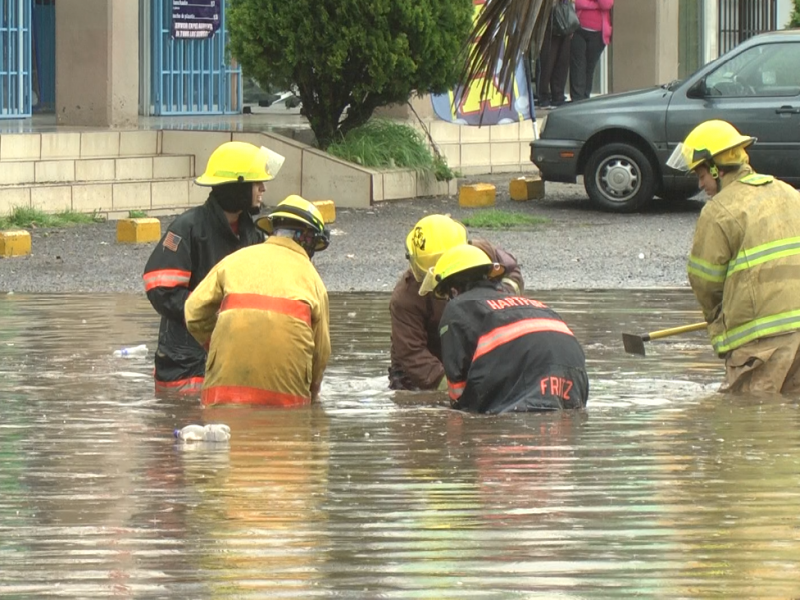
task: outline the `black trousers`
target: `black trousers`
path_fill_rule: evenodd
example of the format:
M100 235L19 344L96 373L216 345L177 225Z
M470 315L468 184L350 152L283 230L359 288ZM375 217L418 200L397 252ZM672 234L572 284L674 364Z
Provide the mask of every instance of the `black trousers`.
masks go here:
M605 48L601 31L591 31L580 28L574 34L571 41L570 58L570 92L571 100L575 101L590 98L596 65Z
M557 105L564 103L568 71L570 63L570 49L572 36L557 36L552 33L552 27L548 25L545 35L539 60L541 67L537 87L537 93L540 105L545 106L550 104Z

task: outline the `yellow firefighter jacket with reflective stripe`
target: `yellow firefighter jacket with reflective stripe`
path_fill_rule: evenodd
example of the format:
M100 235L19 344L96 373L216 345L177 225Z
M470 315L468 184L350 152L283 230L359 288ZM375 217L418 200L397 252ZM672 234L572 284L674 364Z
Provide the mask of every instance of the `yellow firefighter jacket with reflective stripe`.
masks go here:
M237 251L220 262L197 287L186 302L185 315L188 329L201 345L210 345L201 401L205 404L234 403L291 406L311 403L311 388L319 388L330 354L328 295L323 282L304 250L290 238L270 237L266 242Z
M722 176L722 190L704 206L698 219L688 266L689 281L705 315L713 348L721 355L757 339L800 329L800 192L782 182L771 177L754 173L749 166L743 166L739 171Z

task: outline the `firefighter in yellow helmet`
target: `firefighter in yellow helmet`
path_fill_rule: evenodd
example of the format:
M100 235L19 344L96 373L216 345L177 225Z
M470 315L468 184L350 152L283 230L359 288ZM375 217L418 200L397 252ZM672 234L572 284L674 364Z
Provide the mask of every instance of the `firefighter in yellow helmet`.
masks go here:
M236 250L263 241L264 236L254 225L251 215L259 211L265 183L276 176L284 161L282 156L265 148L242 142L227 142L218 147L209 158L205 172L195 180L198 185L212 187L206 202L183 213L172 222L147 261L143 276L146 293L152 305L161 316L158 346L155 356L155 382L157 392L198 393L202 385L207 353L190 335L184 323L184 305L190 294L216 263Z
M265 242L238 251L219 262L198 286L186 303L185 316L188 329L200 345L209 348L205 379L201 397L204 405L232 403L289 407L317 401L323 376L330 354L328 295L325 286L311 261L314 253L328 248L330 236L318 208L299 196L293 195L288 197L256 224L270 235Z
M702 187L713 197L703 208L697 223L688 268L689 282L703 310L714 351L725 360L726 379L721 391L742 392L800 392L800 240L800 192L771 176L758 174L750 167L746 148L755 142L755 138L740 134L731 123L713 119L698 125L674 151L667 165L682 171L695 171Z
M497 267L482 250L464 243L445 252L426 276L421 285L421 292L433 291L438 298L449 299L439 325L443 362L451 403L454 408L477 413L500 413L510 411L534 411L584 407L587 403L589 386L583 349L573 333L556 312L540 302L503 289L502 284L491 279L491 274Z
M448 215L434 214L425 217L418 221L406 237L405 249L409 267L402 275L394 288L390 302L391 324L391 364L389 370L390 388L395 389L417 390L446 389L446 383L441 358L441 345L438 333L438 327L445 304L444 300L420 293L420 285L426 273L446 250L457 245L469 243L482 250L492 262L499 265L492 277L502 282L509 291L520 293L524 284L520 269L514 256L502 249L494 246L487 241L478 239L468 242L466 228Z

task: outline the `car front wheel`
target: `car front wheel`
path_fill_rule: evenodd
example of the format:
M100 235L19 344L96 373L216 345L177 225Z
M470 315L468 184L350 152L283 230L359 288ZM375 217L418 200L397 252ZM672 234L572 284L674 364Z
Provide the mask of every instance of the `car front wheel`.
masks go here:
M616 212L632 212L643 208L652 201L656 185L653 167L647 157L637 147L624 143L613 143L598 148L589 156L584 173L584 183L587 194L592 202L604 209Z

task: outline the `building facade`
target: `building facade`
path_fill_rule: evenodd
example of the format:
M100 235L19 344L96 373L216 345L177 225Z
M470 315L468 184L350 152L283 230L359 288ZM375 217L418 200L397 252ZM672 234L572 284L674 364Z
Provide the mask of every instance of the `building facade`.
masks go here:
M234 114L242 111L242 73L226 58L225 0L9 0L0 0L0 118L26 119L35 113L56 113L58 124L124 127L136 124L138 115L179 115ZM663 83L685 76L754 34L784 27L790 18L794 0L616 0L613 12L613 40L602 56L594 87L597 93L619 92Z
M238 113L242 108L242 75L226 56L225 0L38 0L0 0L0 118L26 118L35 113L55 113L59 124L122 126L135 123L138 115L189 115Z
M746 39L763 32L784 28L788 23L793 7L793 0L615 0L613 16L614 38L605 55L602 91L620 92L656 85L685 77Z

